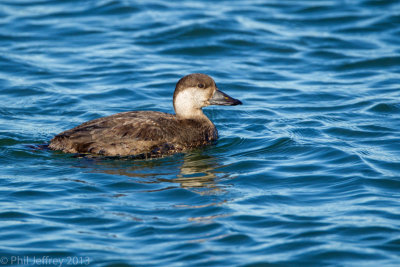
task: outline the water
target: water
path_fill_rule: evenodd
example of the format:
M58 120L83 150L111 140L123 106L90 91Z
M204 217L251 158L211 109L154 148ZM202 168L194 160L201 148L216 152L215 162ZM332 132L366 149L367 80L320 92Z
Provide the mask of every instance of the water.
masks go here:
M362 265L397 266L400 262L400 4L398 0L317 1L141 1L105 0L101 1L1 0L0 5L0 246L1 264L52 266L56 265L137 266L261 266L270 264L300 266L358 266ZM219 128L220 139L217 145L165 158L145 161L76 158L59 152L34 149L32 145L47 143L54 135L88 120L128 110L155 110L173 113L171 100L175 82L192 71L210 74L224 92L243 101L244 106L207 108L205 112Z

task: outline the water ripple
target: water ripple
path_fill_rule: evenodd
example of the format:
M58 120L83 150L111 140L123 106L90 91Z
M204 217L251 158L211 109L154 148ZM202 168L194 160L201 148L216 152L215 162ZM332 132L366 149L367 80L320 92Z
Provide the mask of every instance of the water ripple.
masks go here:
M87 257L92 265L178 266L187 265L214 266L302 265L309 266L334 265L365 265L396 266L399 261L399 217L398 205L400 184L399 105L399 2L395 0L317 1L218 1L158 1L105 0L99 1L5 0L0 3L0 101L1 225L0 246L1 256L10 261L12 256L64 258ZM204 72L214 77L219 87L245 104L238 107L209 107L204 112L218 127L220 138L216 145L160 159L140 160L78 157L48 150L44 146L55 134L88 120L127 110L155 110L173 112L171 100L176 80L190 72Z

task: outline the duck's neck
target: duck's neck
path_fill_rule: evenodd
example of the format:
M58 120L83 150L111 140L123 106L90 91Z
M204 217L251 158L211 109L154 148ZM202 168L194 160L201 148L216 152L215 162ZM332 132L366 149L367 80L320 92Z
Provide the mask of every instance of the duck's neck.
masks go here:
M209 118L205 115L201 109L196 109L198 110L191 110L191 112L179 112L179 110L175 110L176 112L176 117L181 120L192 120L201 121L205 121L208 123L213 125L213 124Z
M180 114L175 114L180 124L184 126L182 129L184 133L182 138L188 140L188 144L191 145L195 144L199 142L203 144L215 140L217 140L218 136L218 132L215 126L209 118L202 112L200 113L191 113L197 116L180 116ZM189 135L187 130L189 130Z

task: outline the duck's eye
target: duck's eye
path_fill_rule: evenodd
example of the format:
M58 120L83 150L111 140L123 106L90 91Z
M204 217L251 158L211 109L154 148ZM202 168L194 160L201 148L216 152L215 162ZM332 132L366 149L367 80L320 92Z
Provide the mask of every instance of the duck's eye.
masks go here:
M204 84L200 83L197 85L199 88L204 88Z

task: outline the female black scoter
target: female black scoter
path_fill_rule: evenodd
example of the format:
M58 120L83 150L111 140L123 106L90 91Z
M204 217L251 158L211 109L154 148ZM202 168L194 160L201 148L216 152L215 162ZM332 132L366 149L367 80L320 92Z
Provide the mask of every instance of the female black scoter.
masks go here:
M49 149L60 150L67 153L78 153L108 156L131 156L137 158L148 158L159 157L189 150L189 149L209 144L218 139L218 132L213 123L204 115L202 108L211 105L235 105L242 104L242 102L229 96L218 89L213 79L205 74L195 73L181 78L176 85L173 97L173 104L176 115L154 111L133 111L118 113L113 115L92 120L57 135L50 141Z

